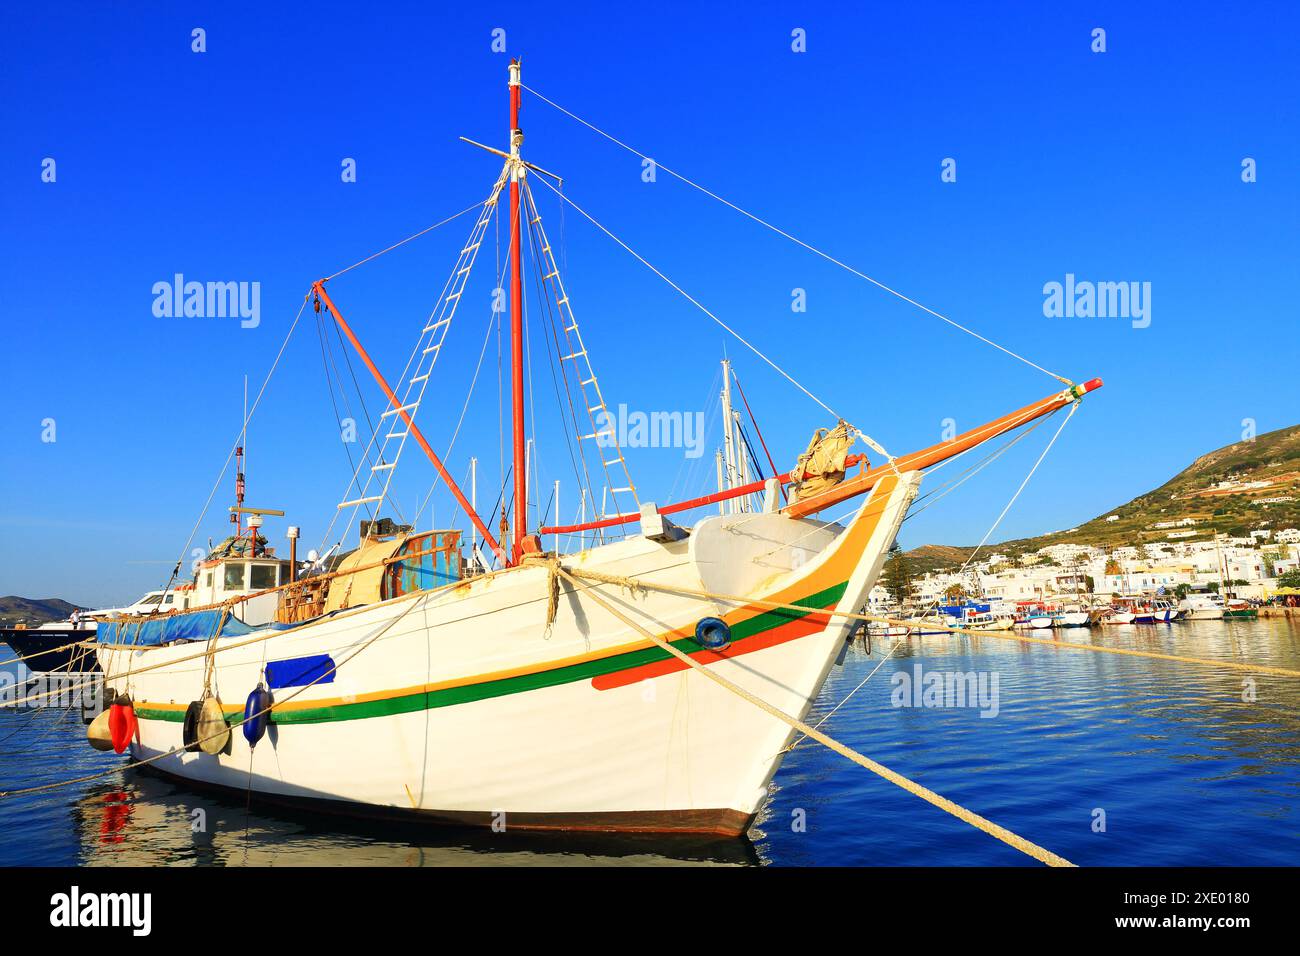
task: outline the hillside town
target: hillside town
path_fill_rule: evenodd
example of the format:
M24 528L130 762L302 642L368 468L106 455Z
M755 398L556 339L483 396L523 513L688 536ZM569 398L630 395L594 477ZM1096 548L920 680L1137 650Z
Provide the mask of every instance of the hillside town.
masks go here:
M1152 524L1152 529L1167 531L1165 540L1134 546L1105 547L1070 543L1053 544L1015 556L993 549L979 556L965 569L938 570L914 577L885 575L871 593L871 605L879 610L906 604L930 605L968 596L991 602L1047 602L1091 595L1099 597L1171 594L1192 590L1231 591L1238 599L1264 601L1278 590L1280 577L1300 570L1300 529L1256 529L1243 536L1233 536L1195 527L1195 518Z

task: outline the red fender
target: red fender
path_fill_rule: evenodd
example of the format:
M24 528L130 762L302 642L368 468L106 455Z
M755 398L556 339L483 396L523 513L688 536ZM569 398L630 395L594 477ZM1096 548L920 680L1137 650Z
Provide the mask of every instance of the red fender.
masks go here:
M132 704L129 697L122 696L118 698L110 708L109 721L109 729L114 751L120 754L125 751L135 733L137 723Z

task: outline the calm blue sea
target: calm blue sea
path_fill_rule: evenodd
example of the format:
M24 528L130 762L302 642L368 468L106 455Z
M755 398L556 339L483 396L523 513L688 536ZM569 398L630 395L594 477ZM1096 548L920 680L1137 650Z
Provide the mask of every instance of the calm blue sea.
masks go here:
M886 659L890 641L876 638L870 652L856 646L829 680L812 715L815 723L876 668L874 676L823 726L831 735L912 779L1081 865L1298 865L1300 855L1300 680L996 640L934 636L908 640ZM360 865L525 864L1019 865L1032 861L811 741L803 741L788 757L774 783L771 802L747 840L582 839L458 833L410 827L382 828L247 806L246 801L193 793L140 772L128 772L38 796L0 798L0 865L128 864L265 865L328 864ZM1075 641L1300 669L1300 630L1284 621L1233 621L1058 632ZM89 750L77 712L0 710L0 790L98 772L124 759ZM984 679L985 706L895 706L901 670L913 678L930 673L975 673Z

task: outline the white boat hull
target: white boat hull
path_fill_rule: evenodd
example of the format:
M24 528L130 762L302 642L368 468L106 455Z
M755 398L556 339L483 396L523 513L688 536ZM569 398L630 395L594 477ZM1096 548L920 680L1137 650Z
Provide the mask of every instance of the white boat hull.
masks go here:
M140 726L130 751L170 775L281 801L304 801L362 816L418 816L437 822L533 828L741 833L760 809L792 728L678 661L563 581L553 626L545 627L551 573L537 565L349 611L215 654L212 684L232 723L271 662L328 657L335 669L329 682L272 689L276 705L270 731L252 752L237 728L228 754L181 753L184 710L203 693L202 643L145 649L100 648L107 685L132 696ZM566 567L709 591L847 611L862 608L918 484L916 474L882 480L845 529L773 515L736 515L702 520L687 541L661 544L639 537L564 559ZM728 679L791 716L806 714L853 626L848 619L723 604L678 593L599 586L601 598ZM722 616L732 628L733 643L721 652L701 650L690 638L698 619ZM249 642L254 636L219 640L218 647Z

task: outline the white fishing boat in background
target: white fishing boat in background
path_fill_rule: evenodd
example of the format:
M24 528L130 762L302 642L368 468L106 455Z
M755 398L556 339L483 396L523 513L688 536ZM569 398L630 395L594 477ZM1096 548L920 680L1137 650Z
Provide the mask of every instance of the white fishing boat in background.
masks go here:
M1215 620L1224 618L1225 609L1222 598L1217 593L1190 593L1178 603L1186 620Z
M1154 623L1173 623L1179 617L1179 610L1169 601L1157 599L1152 602L1152 611Z
M1063 609L1057 618L1057 627L1087 627L1091 622L1091 615L1088 611L1076 605L1070 605Z

